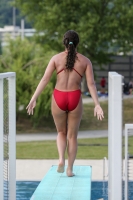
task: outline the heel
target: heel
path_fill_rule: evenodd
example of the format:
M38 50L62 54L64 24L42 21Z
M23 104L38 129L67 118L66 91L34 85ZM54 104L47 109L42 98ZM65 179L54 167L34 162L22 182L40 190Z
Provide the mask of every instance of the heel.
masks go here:
M57 172L59 173L63 173L64 171L64 165L58 165L58 166Z

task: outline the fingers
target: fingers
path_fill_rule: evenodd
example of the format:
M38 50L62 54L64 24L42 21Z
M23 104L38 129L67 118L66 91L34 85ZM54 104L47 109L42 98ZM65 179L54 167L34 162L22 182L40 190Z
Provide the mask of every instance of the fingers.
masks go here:
M35 101L30 101L30 102L26 108L27 109L27 113L30 115L33 115L34 112L33 112L36 105L36 101L34 100Z
M98 120L102 120L104 117L103 113L99 114L97 114L97 118Z
M96 116L96 109L94 109L94 116Z
M32 114L33 116L33 111L34 107L29 105L26 107L27 111L27 112L30 116Z
M32 112L31 112L33 116L33 107L32 109Z
M104 117L103 111L101 107L98 105L97 105L94 110L94 116L98 116L97 117L98 120L102 120Z
M33 115L33 108L29 108L31 109L28 109L27 113L30 115Z
M97 117L99 121L100 119L102 121L103 118L102 115L100 115Z
M29 105L28 103L28 106L25 108L28 109Z

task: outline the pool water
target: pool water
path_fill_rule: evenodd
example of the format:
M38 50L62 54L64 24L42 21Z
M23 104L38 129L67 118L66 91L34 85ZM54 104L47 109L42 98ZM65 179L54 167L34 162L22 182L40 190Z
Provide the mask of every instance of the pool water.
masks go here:
M16 184L16 200L30 200L31 197L37 187L40 182L38 181L17 181ZM97 181L92 181L91 194L91 200L96 200L102 198L104 198L104 200L108 200L108 184L107 182ZM129 200L133 200L133 182L131 181L130 181L128 186L129 188ZM124 190L124 184L123 186L123 192Z

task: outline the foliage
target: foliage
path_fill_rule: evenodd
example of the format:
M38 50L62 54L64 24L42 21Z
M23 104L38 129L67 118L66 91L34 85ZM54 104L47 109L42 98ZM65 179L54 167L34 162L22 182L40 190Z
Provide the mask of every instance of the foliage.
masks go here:
M94 103L91 103L83 104L83 113L81 122L80 126L80 130L107 130L108 128L108 102L106 99L105 101L101 101L100 104L104 112L104 119L101 121L97 120L96 116L95 118L94 115ZM24 118L20 118L20 119L17 123L17 133L39 133L52 132L56 132L55 124L54 124L52 116L51 115L47 118L43 119L43 121L40 121L39 126L38 128L32 126L32 123L30 123L29 119ZM131 109L131 105L133 105L133 98L128 98L130 99L125 98L124 100L123 98L123 130L126 123L127 124L133 123L133 110ZM84 96L83 97L84 99Z
M0 3L0 27L4 27L6 25L12 25L13 23L13 8L11 2L12 4L12 0L1 0ZM16 25L19 26L20 26L20 22L22 17L20 14L20 13L18 9L16 9ZM31 27L31 25L25 21L25 27ZM23 17L24 19L24 16Z
M26 111L25 109L31 98L44 72L49 60L54 53L55 55L54 51L49 52L45 52L45 48L44 50L39 44L37 44L33 41L29 41L26 39L22 41L18 38L15 40L9 40L9 44L3 49L3 53L0 57L0 72L7 72L11 71L16 72L16 92L17 114L17 118L23 112L25 116L26 115ZM50 112L51 94L53 90L55 83L56 79L55 78L55 74L51 79L51 81L38 99L37 105L35 109L35 112L32 118L33 120L34 118L34 124L38 124L40 119L45 116L48 116ZM24 110L23 108L24 105Z
M115 53L115 54L120 52L127 53L132 50L133 46L133 22L133 8L132 1L130 0L82 0L82 2L77 0L69 0L65 1L59 0L54 1L54 0L49 1L47 0L25 0L15 0L16 5L26 16L30 22L33 22L36 29L44 32L44 36L40 39L42 43L47 43L52 46L53 49L60 50L62 49L61 44L62 37L65 32L70 29L76 30L80 36L80 40L79 51L88 57L94 62L96 62L99 64L107 63L109 60L109 55Z

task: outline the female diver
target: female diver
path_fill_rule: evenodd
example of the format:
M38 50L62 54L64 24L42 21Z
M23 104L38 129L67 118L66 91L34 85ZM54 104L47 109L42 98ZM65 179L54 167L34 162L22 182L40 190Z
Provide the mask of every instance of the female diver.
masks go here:
M33 110L36 105L36 101L38 97L49 82L53 72L56 70L57 74L57 80L54 91L53 91L51 107L53 117L56 127L58 133L57 138L57 145L59 156L59 162L57 171L60 173L64 173L65 159L65 151L67 147L68 159L68 166L66 172L68 177L74 176L73 169L73 165L76 157L77 149L77 136L82 115L82 98L81 91L80 87L82 78L85 73L86 76L87 84L95 105L94 112L94 116L97 116L98 120L102 120L104 117L103 111L99 103L97 95L97 91L95 85L93 73L92 65L89 59L83 55L77 52L77 48L79 41L79 36L74 30L70 30L65 33L63 40L63 43L65 47L65 51L58 54L52 57L40 82L26 109L28 114L33 114Z

